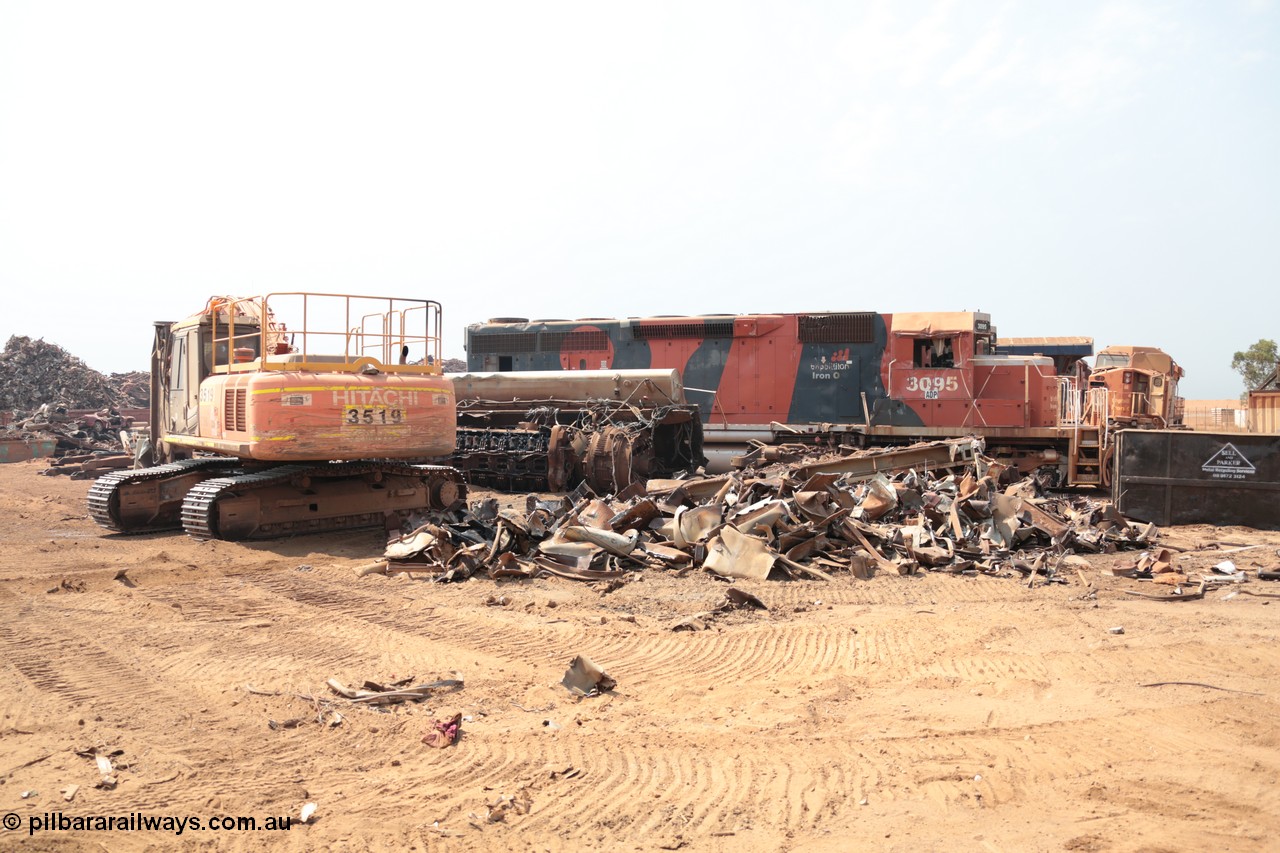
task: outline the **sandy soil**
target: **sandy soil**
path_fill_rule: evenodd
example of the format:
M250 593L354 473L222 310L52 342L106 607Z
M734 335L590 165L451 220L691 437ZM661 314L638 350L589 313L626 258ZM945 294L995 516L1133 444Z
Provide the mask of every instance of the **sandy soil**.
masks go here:
M194 541L182 535L107 536L85 514L87 483L40 476L39 461L0 466L0 809L21 818L21 829L0 834L3 848L143 850L175 843L169 832L48 832L27 836L28 818L42 815L293 816L309 801L318 805L314 821L283 832L185 831L181 841L212 849L374 850L477 849L1036 851L1274 850L1280 829L1279 600L1215 590L1202 601L1162 603L1122 595L1123 589L1168 589L1098 574L1032 589L1013 579L930 576L743 584L771 609L725 615L710 632L673 633L674 620L717 605L725 586L708 576L650 573L613 592L566 580L442 585L401 577L356 578L352 569L381 553L381 535L373 531L250 545ZM466 688L390 712L334 702L345 718L337 727L313 722L318 706L294 694L331 697L323 682L447 677L458 671ZM1215 541L1267 546L1228 555L1241 567L1280 567L1280 534L1233 528L1175 528L1169 540L1185 549ZM587 654L618 680L613 694L577 701L558 683L570 659ZM463 738L446 750L422 745L430 722L464 713ZM116 755L118 786L100 790L94 761L75 752L95 748ZM1193 571L1225 559L1213 551L1178 556ZM511 804L500 823L483 819L505 797ZM1241 589L1280 595L1280 584L1253 582ZM300 716L309 720L291 728L268 727ZM1096 557L1097 569L1122 558ZM60 791L80 785L71 803Z

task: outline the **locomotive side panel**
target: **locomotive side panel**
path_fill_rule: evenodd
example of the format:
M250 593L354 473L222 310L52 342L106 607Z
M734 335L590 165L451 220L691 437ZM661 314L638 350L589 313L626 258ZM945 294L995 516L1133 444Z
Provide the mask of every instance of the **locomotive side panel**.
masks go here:
M993 357L995 334L988 315L975 312L943 312L884 315L868 312L812 314L768 314L483 324L468 329L469 369L494 371L655 368L680 370L689 401L698 404L705 424L764 425L771 423L870 425L883 428L1019 428L1044 424L1056 413L1056 386L1050 363L1047 378L1038 360Z
M881 370L888 341L888 317L871 312L814 314L772 314L696 317L660 317L625 320L544 321L479 324L468 328L468 369L476 372L599 369L679 369L689 401L698 404L705 422L734 424L807 423L866 424L868 412L876 424L921 425L920 415L906 404L889 405Z
M792 384L794 392L787 420L792 423L819 423L824 422L866 424L868 413L879 411L886 413L884 417L873 416L873 421L889 423L896 419L885 406L885 387L881 379L881 365L886 353L888 334L887 318L872 312L830 315L798 315L793 339L801 349Z

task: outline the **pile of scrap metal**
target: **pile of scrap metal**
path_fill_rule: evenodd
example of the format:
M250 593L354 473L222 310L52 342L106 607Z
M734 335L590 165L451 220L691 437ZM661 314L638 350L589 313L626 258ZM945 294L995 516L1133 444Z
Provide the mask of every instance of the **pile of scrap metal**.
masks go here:
M901 449L859 451L814 461L780 463L723 476L660 480L629 486L608 499L597 497L584 485L560 501L528 496L524 512L501 510L495 499L474 502L464 511L412 520L409 530L391 541L382 560L358 570L358 574L424 572L441 581L458 581L482 572L495 579L551 576L590 581L627 580L645 568L686 571L697 567L729 579L808 578L830 580L837 571L867 579L879 570L907 576L921 570L1059 580L1073 553L1150 547L1157 535L1154 525L1131 525L1106 504L1077 497L1044 498L1034 478L1005 484L1012 470L984 456L980 438L928 442Z
M146 373L113 374L110 378L87 367L84 363L53 343L12 335L0 356L0 462L17 462L39 457L95 456L125 452L120 431L131 428L132 414L149 406L149 381ZM70 466L46 473L71 473L75 470L84 476L94 476L101 468L87 470ZM133 460L128 456L119 467L126 467Z
M462 471L469 484L511 491L566 491L584 482L598 493L616 494L632 484L694 471L707 462L702 453L702 430L697 407L685 402L677 371L615 371L472 373L451 375L457 400L458 428L455 454L442 461Z
M23 336L11 336L0 356L0 411L33 411L47 401L54 400L70 410L96 410L108 407L119 409L146 409L149 404L149 375L144 372L105 375L88 367L85 363L57 345Z
M93 477L106 470L128 467L133 461L131 436L128 431L133 419L111 408L89 413L77 413L60 404L42 404L30 415L0 429L0 462L14 462L43 457L54 457L51 467L40 473L70 475L76 479Z

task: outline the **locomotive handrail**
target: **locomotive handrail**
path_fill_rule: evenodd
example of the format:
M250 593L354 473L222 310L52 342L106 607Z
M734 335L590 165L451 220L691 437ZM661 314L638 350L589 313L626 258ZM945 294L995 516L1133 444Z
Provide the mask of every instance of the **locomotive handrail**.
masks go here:
M1063 376L1058 378L1059 394L1059 413L1058 422L1060 426L1078 426L1081 421L1081 401L1079 391L1074 377L1068 376Z

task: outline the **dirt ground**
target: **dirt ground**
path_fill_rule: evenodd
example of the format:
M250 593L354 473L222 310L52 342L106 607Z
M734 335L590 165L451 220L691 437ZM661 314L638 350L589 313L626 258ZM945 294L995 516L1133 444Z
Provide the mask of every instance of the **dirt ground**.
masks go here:
M1066 584L1031 587L1015 579L931 575L745 584L770 610L728 613L701 634L669 631L677 618L715 607L725 584L706 575L647 573L614 592L567 580L438 584L406 577L356 577L353 568L382 553L377 531L251 544L194 541L183 535L109 536L86 517L87 482L39 476L43 461L0 465L0 812L20 818L20 829L0 831L3 849L124 851L168 847L176 837L167 831L46 831L28 835L30 818L107 816L297 816L306 802L318 806L312 821L283 832L185 829L180 841L207 849L374 850L851 850L1109 851L1274 850L1280 831L1280 646L1280 586L1257 581L1195 601L1163 603L1122 594L1169 589L1096 572L1131 555L1091 557L1095 570ZM1242 568L1280 568L1280 533L1183 526L1162 533L1191 571L1229 558ZM458 672L466 687L390 711L351 705L328 692L324 682L447 678ZM604 667L619 683L611 694L576 701L559 683L569 660L583 653ZM463 713L463 737L445 750L422 744L432 721ZM99 789L93 750L115 754L117 786ZM1211 543L1265 546L1230 553L1193 550Z

